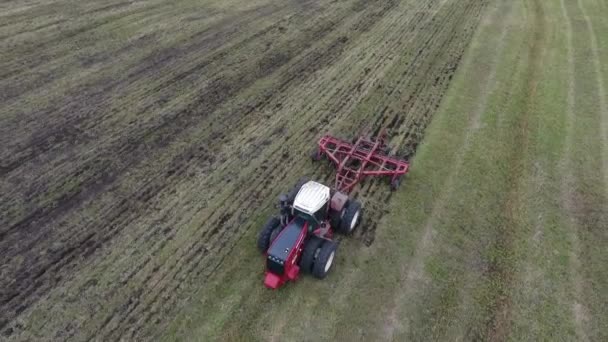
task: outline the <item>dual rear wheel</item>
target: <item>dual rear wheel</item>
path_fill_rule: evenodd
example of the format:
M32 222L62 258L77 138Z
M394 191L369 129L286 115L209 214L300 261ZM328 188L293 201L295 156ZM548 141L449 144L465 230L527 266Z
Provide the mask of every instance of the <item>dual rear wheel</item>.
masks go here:
M339 233L346 235L352 234L355 229L361 221L362 211L362 206L360 202L353 200L349 200L342 210L338 212L333 210L330 213L330 223L333 228Z
M319 279L324 279L330 271L334 262L338 244L334 241L323 239L317 236L312 236L305 245L300 264L301 270L310 274ZM361 203L353 200L348 202L340 213L335 213L330 219L332 226L336 227L337 231L343 234L351 234L360 222L362 208Z
M316 278L321 279L325 278L333 266L337 249L337 243L333 241L320 238L316 236L312 236L306 244L302 256L300 263L300 267L302 271L312 274Z

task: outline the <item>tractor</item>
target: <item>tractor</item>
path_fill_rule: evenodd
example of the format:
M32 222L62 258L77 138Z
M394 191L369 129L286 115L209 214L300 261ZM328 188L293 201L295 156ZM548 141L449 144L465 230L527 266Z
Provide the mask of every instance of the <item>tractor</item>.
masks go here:
M363 209L362 204L348 195L359 181L368 176L389 176L392 190L396 190L409 168L408 162L389 155L389 149L382 136L375 138L361 136L349 142L327 135L319 140L318 145L312 153L312 161L319 161L327 157L337 168L336 180L333 188L315 181L301 179L287 194L279 195L279 204L280 214L267 222L259 234L257 244L260 251L265 256L266 268L264 284L268 288L277 289L288 281L295 281L301 272L308 273L319 279L325 278L334 264L338 244L334 239L335 232L346 235L352 234L361 220Z

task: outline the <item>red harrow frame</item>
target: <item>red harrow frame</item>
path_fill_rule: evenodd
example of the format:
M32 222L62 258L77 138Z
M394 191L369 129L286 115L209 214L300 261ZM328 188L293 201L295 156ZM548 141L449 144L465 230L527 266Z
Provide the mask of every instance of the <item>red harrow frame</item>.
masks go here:
M383 133L380 136L373 138L364 135L357 138L351 143L334 137L329 135L323 136L318 143L318 147L314 152L312 156L313 160L320 160L326 156L335 166L337 170L335 184L335 189L348 194L358 182L369 176L387 176L391 178L391 189L395 190L399 187L402 176L408 172L410 164L406 161L398 159L389 155L389 148L386 144Z

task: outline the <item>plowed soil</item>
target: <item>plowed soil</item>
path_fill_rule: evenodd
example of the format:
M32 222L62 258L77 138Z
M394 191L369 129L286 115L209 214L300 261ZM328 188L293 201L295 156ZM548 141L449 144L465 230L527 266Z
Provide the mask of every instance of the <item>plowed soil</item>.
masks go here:
M272 210L276 195L305 175L330 183L334 174L328 165L311 165L307 154L324 132L350 137L363 130L374 132L387 127L395 155L413 157L477 27L487 2L478 0L278 0L81 1L57 0L49 2L20 1L0 3L0 331L4 339L92 340L143 339L158 335L195 291L222 272L222 263L238 249L254 247L252 236ZM354 194L366 204L366 218L353 240L365 247L374 244L377 225L391 196L386 181L366 181Z

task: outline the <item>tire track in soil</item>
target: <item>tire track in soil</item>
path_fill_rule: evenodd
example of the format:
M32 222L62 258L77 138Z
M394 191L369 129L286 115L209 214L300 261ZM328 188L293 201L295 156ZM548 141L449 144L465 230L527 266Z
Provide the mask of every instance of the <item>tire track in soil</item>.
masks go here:
M402 276L401 281L403 291L396 294L393 307L388 317L388 323L385 327L385 340L393 340L396 332L410 329L399 322L398 317L405 315L398 313L405 299L411 297L416 289L415 283L424 282L424 261L432 253L433 239L435 234L433 227L437 222L451 195L451 191L455 183L457 174L461 171L464 161L464 155L469 151L473 136L480 124L481 117L487 106L491 92L496 85L496 75L498 63L505 45L505 40L509 27L505 25L492 62L492 69L485 79L483 83L487 84L481 94L477 108L469 119L468 128L461 146L456 153L454 165L449 173L441 192L434 204L430 215L427 220L416 249L410 262L404 265L401 271ZM496 16L496 11L491 15Z
M529 65L526 74L526 82L527 96L525 100L523 115L519 122L517 134L512 143L518 147L511 153L509 165L511 169L507 183L512 185L504 206L504 210L507 214L507 220L508 224L499 231L495 243L497 250L506 251L509 255L513 255L513 233L510 228L515 227L520 216L518 205L522 202L521 198L520 184L524 170L529 169L523 156L529 148L529 117L534 105L537 95L537 90L541 77L542 65L546 51L546 27L544 9L540 0L532 0L531 8L532 16L531 45L528 52ZM509 256L505 256L501 259L491 261L488 276L494 283L501 284L491 305L492 311L492 316L486 327L486 335L492 341L506 341L509 337L511 326L511 297L509 291L513 283L513 266Z
M564 149L563 156L561 163L562 172L565 176L561 183L561 201L567 215L569 225L575 229L571 230L570 238L572 245L570 268L574 291L574 301L571 308L574 319L576 334L581 341L588 341L584 322L587 320L587 310L582 303L583 291L583 279L580 273L582 266L579 257L581 250L580 243L577 232L580 228L573 215L575 206L572 197L575 187L574 175L572 173L572 150L574 134L576 99L575 92L575 66L572 21L565 4L564 0L560 0L560 6L566 28L567 51L568 67L568 88L566 118L566 128Z
M586 9L584 4L581 0L577 0L577 4L583 15L585 23L589 32L589 40L590 40L593 64L595 71L599 101L600 111L599 115L600 117L600 129L602 152L601 152L604 178L605 196L608 196L608 104L606 98L606 90L602 73L602 68L600 55L598 45L598 40L594 30L593 23Z

